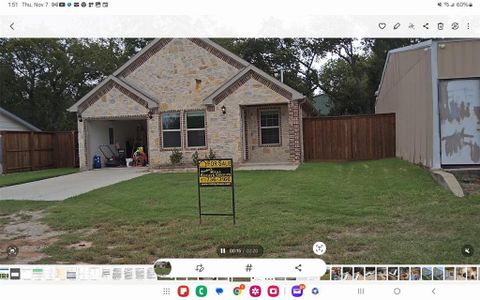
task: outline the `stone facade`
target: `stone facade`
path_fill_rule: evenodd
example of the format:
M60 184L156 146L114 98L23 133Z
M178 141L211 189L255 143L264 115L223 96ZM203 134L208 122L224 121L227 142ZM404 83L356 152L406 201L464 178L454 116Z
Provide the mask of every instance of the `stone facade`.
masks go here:
M129 84L151 95L159 101L159 108L161 112L190 109L204 109L203 100L217 89L229 79L238 73L238 69L187 39L175 39L166 45L144 63L131 72L123 79Z
M159 100L158 114L153 118L157 123L149 129L150 139L150 162L153 166L168 164L172 150L166 150L161 148L161 114L165 112L180 112L182 125L185 125L185 111L207 110L202 100L209 95L237 73L239 68L228 63L187 39L173 39L144 63L128 73L124 80L138 89L143 90ZM178 149L183 152L184 162L190 161L192 154L197 150L202 158L208 153L209 146L219 155L223 155L222 151L209 143L209 135L211 124L209 120L210 115L216 112L206 113L207 133L207 147L187 149L185 132L182 133L182 146Z
M143 105L135 101L126 94L115 87L111 89L89 106L82 112L82 119L88 119L93 118L98 119L119 118L126 117L130 118L135 117L141 117L145 118L149 110Z
M139 59L117 74L118 79L158 102L158 107L153 109L114 85L107 90L102 91L88 102L81 112L83 119L101 119L146 118L149 161L152 167L170 164L172 149L162 149L162 132L161 115L167 112L180 112L182 144L178 149L183 153L184 163L190 163L192 154L197 150L201 159L212 149L218 157L233 158L235 164L244 162L247 157L249 162L292 162L299 163L301 159L301 115L299 102L291 99L292 94L257 73L249 72L233 83L229 83L228 90L215 99L214 104L205 104L204 99L222 87L245 67L230 57L218 54L218 50L210 49L197 39L175 39L161 42L148 53L148 57ZM259 112L264 109L277 109L281 114L280 144L265 146L260 144L259 123ZM185 117L187 111L205 111L206 147L188 149L186 140ZM84 131L85 126L79 122L80 161L81 167L86 165L86 142L88 133ZM224 114L221 107L225 107Z
M79 166L81 170L83 170L87 169L87 157L86 140L87 136L86 135L85 124L83 120L82 121L78 120L77 122L78 134L78 138L79 158Z
M285 103L281 105L257 106L250 107L252 106L245 107L247 121L244 126L247 125L247 141L248 161L253 162L289 162L290 158L289 136L288 107ZM261 145L260 124L260 113L265 110L279 111L280 115L280 145Z
M247 132L247 139L249 155L248 158L253 162L261 162L263 157L268 156L269 152L273 156L280 155L278 158L273 157L262 162L285 161L282 154L284 142L282 137L282 147L258 147L259 138L258 131L258 108L267 105L278 105L277 107L288 104L289 100L270 89L251 77L249 80L215 106L220 107L225 105L226 111L226 115L219 112L220 118L210 119L210 123L221 123L223 130L217 130L209 137L212 145L219 145L222 152L229 157L233 157L235 162L242 162L244 157L243 153L244 149L244 128L245 124L244 119L246 116ZM282 117L282 124L288 124L288 121ZM245 108L246 115L241 116ZM288 139L285 139L285 143L288 143ZM252 143L255 138L256 144ZM256 137L251 135L256 133ZM223 144L222 141L228 141Z
M157 166L161 164L160 139L160 134L159 136L160 128L160 122L159 113L154 113L152 118L147 120L147 135L149 148L148 151L149 159L149 163L153 166Z

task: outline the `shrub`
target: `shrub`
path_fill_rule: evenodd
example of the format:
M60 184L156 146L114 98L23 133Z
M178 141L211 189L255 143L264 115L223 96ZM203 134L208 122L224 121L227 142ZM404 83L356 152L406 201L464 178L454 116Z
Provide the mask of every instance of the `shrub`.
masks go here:
M170 160L173 166L174 165L180 164L183 158L183 153L176 149L171 153L170 158Z
M211 159L215 159L216 157L216 153L210 148L209 152L208 157L206 155L206 158Z
M198 151L195 151L192 155L192 159L194 167L195 166L197 166L199 158L199 156Z

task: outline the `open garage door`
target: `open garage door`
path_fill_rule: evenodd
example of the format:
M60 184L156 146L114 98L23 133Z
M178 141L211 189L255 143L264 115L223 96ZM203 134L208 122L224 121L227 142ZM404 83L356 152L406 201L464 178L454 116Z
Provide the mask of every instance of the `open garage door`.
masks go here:
M102 167L106 166L107 158L113 154L122 160L122 166L125 166L125 158L132 158L132 153L139 147L143 147L148 157L147 132L147 125L146 120L126 120L117 119L113 120L86 120L87 130L87 157L89 169L93 168L93 159L95 155L100 155Z

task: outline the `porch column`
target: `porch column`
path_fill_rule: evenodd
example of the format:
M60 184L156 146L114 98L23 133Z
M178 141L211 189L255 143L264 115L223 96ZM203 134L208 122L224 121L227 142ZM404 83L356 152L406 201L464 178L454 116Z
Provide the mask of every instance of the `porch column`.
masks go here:
M289 146L290 156L289 161L296 163L301 163L301 140L300 107L300 102L296 100L291 100L288 105L288 112L289 134Z
M157 112L153 114L151 119L147 119L148 135L147 140L148 138L148 158L150 167L159 167L161 162L160 159L160 122L159 113Z
M87 170L88 168L87 156L86 145L87 134L86 133L86 119L81 122L77 120L78 137L79 165L80 170Z

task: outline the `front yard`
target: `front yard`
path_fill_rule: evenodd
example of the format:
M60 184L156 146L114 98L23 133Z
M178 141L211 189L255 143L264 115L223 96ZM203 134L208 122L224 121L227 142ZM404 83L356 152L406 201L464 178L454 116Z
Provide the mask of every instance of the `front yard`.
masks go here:
M47 227L42 243L48 245L38 259L46 263L152 263L157 257L216 257L216 246L223 244L263 244L266 257L315 257L311 248L315 241L324 241L329 249L324 257L327 263L348 264L386 263L390 264L473 263L477 258L466 258L461 255L461 248L465 243L480 247L480 196L456 198L435 184L427 171L403 161L393 159L376 161L335 163L305 163L296 171L239 171L235 173L237 208L237 225L233 226L230 217L205 217L203 225L198 225L196 173L150 174L59 202L0 201L0 232L14 232L11 228L28 222ZM226 212L230 207L229 189L203 189L204 211ZM0 248L15 243L20 247L35 247L35 241L28 234L17 232L17 236L0 234Z
M50 169L27 172L12 173L4 175L0 175L0 187L8 186L30 182L36 181L49 178L65 175L73 173L78 172L78 168L59 168L55 169Z

